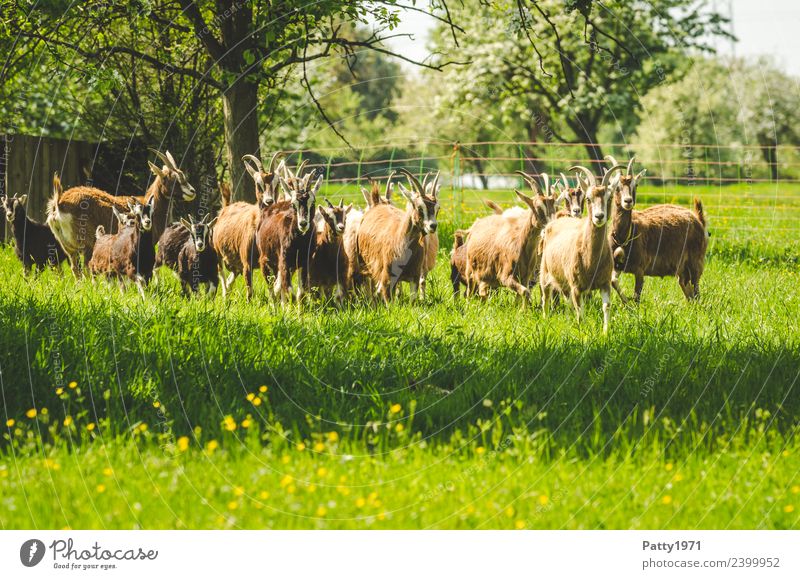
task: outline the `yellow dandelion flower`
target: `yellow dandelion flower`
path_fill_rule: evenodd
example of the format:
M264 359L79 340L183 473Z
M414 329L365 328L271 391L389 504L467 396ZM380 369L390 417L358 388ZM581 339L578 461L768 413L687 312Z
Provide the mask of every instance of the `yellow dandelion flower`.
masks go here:
M325 516L327 512L327 508L323 506L319 506L316 511L316 516L320 517L324 517Z
M55 390L56 395L60 395L59 396L63 394L64 390L62 387L60 387Z
M485 448L481 446L480 446L475 449L476 454L481 455L483 455L485 452Z
M228 431L235 431L237 427L237 424L231 415L227 415L223 420L222 424L224 428Z
M325 449L325 444L321 442L316 442L313 448L315 452L323 452Z
M548 504L549 503L549 499L548 496L544 495L540 495L538 499L539 503L539 504L543 506Z
M92 431L96 428L96 424L94 422L90 422L92 423L87 424L86 429L91 432Z
M474 514L476 511L475 506L471 504L467 506L466 511L468 515Z
M673 481L675 482L679 482L683 480L684 478L682 474L680 473L676 473L673 477Z
M75 381L71 381L68 385L69 388L71 389L75 389L78 385L79 384Z
M666 471L670 471L673 469L673 465L670 461L670 463L666 463L664 468L665 468Z
M286 487L290 484L292 483L293 479L290 475L285 475L280 481L280 486L285 488Z
M259 392L261 393L265 393L268 391L268 387L265 385L261 385L259 388Z
M289 494L294 494L296 491L296 486L293 484L291 484L286 487L286 492Z
M112 476L113 474L113 469L109 467L107 467L103 469L103 474L108 477Z
M296 449L301 452L305 450L306 449L306 445L305 444L301 442L296 445Z
M386 518L386 513L384 512L382 512L377 515L377 519L381 521L385 520Z
M161 404L159 401L155 401L154 403L153 401L153 407L157 409L160 408Z
M346 475L340 475L339 479L339 483L344 483L348 480L347 479Z
M255 394L253 393L248 393L246 396L246 398L247 400L252 402L255 397Z
M362 497L360 497L356 499L355 504L357 508L362 508L366 505L366 500Z
M339 440L339 436L337 432L336 431L332 431L328 433L327 432L327 437L328 441L334 443L338 441Z
M247 429L252 425L252 420L249 418L245 418L241 423L242 428Z
M259 496L259 499L264 500L268 499L270 495L269 492L265 491L261 491L258 496Z
M665 495L662 499L662 504L667 505L671 504L672 502L672 497L669 495Z
M8 419L6 422L6 426L9 428L13 427L15 423L15 420L13 419Z
M786 514L794 512L795 509L793 505L792 504L788 504L783 509Z
M219 448L219 443L215 440L210 440L206 445L206 449L208 453L212 453Z
M234 496L239 497L243 495L244 495L245 491L244 487L240 486L235 486L233 490L233 492Z
M26 413L27 418L32 419L36 417L38 413L36 409L34 408L30 408Z
M73 423L73 418L70 416L66 416L63 421L63 425L64 427L68 427L72 425Z
M799 485L795 485L791 487L791 492L794 494L800 494L800 487Z
M49 411L47 411L49 410L45 407L41 409L40 413L43 415L47 415Z
M315 493L317 489L318 488L316 484L310 484L307 488L307 492L311 493Z
M137 428L140 433L143 433L147 431L148 429L148 425L145 423L140 423Z
M289 463L291 459L289 455L283 455L281 458L281 463L285 465Z
M228 510L236 510L238 507L239 506L238 501L230 501L227 505Z
M404 426L402 423L398 423L395 428L396 432L400 433L401 432L404 430Z
M392 414L396 414L401 412L402 408L400 404L396 403L397 404L393 404L390 408L390 413Z
M321 477L319 478L323 478L327 475L328 471L325 467L319 467L317 471L317 476Z
M344 486L338 484L337 488L337 492L338 492L344 496L348 496L350 493L350 489Z
M104 493L106 490L106 486L102 483L97 485L96 490L99 493Z
M512 518L515 514L515 509L511 506L510 506L505 509L505 513L508 518Z
M177 439L177 447L180 452L184 452L188 450L190 443L188 436L182 436Z
M252 400L252 404L257 407L261 405L262 404L262 400L261 397L256 397Z
M60 470L60 465L52 459L48 458L46 458L43 462L45 467L48 469L56 470Z
M526 525L525 521L521 520L517 520L515 523L515 529L520 530L526 529Z
M789 450L785 450L781 453L783 457L787 457L790 456L790 452Z

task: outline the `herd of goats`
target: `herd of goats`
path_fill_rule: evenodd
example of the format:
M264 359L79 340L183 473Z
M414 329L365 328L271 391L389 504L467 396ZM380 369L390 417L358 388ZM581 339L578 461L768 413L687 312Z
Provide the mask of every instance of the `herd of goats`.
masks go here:
M389 302L401 282L408 282L412 299L425 299L426 277L435 265L438 252L439 175L426 175L422 182L402 168L409 186L396 182L406 202L404 209L393 204L394 173L390 174L383 192L377 182L362 191L367 205L362 211L344 203L315 203L323 178L303 163L293 169L275 153L267 168L252 154L242 158L255 187L255 202L231 202L231 188L221 183L222 208L215 216L208 212L198 221L190 214L172 223L173 195L192 202L197 193L170 153L154 152L164 165L148 164L155 177L143 197L118 197L93 187L79 186L64 190L57 174L53 181L53 197L48 203L46 224L37 223L25 215L26 195L0 198L15 239L16 252L27 272L69 260L74 275L81 276L81 258L90 275L135 282L141 293L159 266L175 270L187 295L204 287L213 295L219 283L224 297L238 274L245 278L248 300L253 296L252 273L257 264L283 304L292 297L292 275L298 271L296 300L308 289L341 302L358 291ZM647 171L632 174L633 158L625 165L608 156L610 165L599 179L589 169L576 165L574 188L563 173L553 182L543 173L541 184L531 175L519 171L533 194L514 193L524 205L503 209L491 201L484 202L494 213L477 219L468 230L456 230L450 263L454 296L476 294L484 299L492 288L507 287L525 304L530 301L530 288L539 283L545 315L554 298L570 299L580 320L583 298L595 289L601 292L605 333L608 328L611 287L626 301L617 281L621 272L635 275L634 299L639 301L645 276L676 276L687 299L697 298L704 265L708 234L702 204L695 198L693 210L666 204L635 211L637 184Z

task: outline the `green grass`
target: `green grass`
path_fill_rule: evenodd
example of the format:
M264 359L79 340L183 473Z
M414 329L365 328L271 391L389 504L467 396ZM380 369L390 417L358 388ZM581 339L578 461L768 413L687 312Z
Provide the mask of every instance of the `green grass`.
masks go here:
M545 321L538 310L520 311L510 294L499 292L486 303L451 301L446 260L451 231L479 215L481 192L465 192L463 204L445 203L442 213L442 251L426 305L395 302L388 308L355 304L340 311L320 303L282 310L269 303L266 284L257 278L255 304L246 304L240 280L229 300L181 299L178 284L166 271L143 303L136 294L50 272L25 280L10 248L0 251L0 384L3 421L14 420L0 442L0 525L4 528L218 528L797 528L800 503L797 378L800 373L800 288L793 239L778 227L724 229L717 207L746 193L730 187L722 194L701 192L714 234L699 303L686 304L675 280L647 279L642 305L625 309L614 300L610 336L602 337L599 298L592 298L581 326L565 306ZM785 215L800 216L796 192L780 193ZM736 209L756 219L770 215L762 199L757 207ZM641 203L674 200L643 189ZM492 193L501 202L510 194Z

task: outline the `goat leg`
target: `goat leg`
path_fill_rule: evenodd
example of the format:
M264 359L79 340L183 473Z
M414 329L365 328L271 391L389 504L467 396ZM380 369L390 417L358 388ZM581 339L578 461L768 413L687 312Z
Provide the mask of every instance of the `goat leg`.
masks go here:
M641 295L644 283L644 275L639 273L635 274L635 282L634 293L633 298L636 303L640 302Z
M610 288L605 287L600 290L601 292L602 303L603 319L603 334L607 335L608 331L610 314Z
M623 293L619 281L619 274L617 270L613 270L612 274L611 285L618 295L623 304L627 304L628 299Z

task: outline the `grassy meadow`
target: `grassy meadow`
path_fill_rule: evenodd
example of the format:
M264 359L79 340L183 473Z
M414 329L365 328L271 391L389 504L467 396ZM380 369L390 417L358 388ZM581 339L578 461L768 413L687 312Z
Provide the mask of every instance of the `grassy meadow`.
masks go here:
M182 299L177 281L164 270L143 303L134 288L122 295L115 285L74 280L65 270L25 279L11 247L0 249L0 429L0 528L501 528L797 528L800 524L800 442L798 438L800 355L800 285L797 244L800 186L742 186L641 188L639 204L674 202L688 206L692 195L703 198L712 236L699 302L686 303L675 279L647 279L641 305L625 307L613 298L610 334L603 338L599 296L592 297L581 326L565 305L545 320L538 309L521 311L509 293L500 291L484 303L451 299L448 262L453 230L486 213L480 191L443 192L440 263L432 274L427 304L394 303L388 308L357 303L338 309L320 302L282 309L267 299L267 284L257 275L255 303L246 303L241 280L228 299ZM326 196L361 201L354 187L327 187ZM490 192L499 203L511 205L511 192ZM633 280L625 275L623 286L630 294Z

